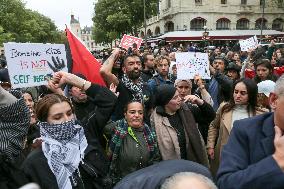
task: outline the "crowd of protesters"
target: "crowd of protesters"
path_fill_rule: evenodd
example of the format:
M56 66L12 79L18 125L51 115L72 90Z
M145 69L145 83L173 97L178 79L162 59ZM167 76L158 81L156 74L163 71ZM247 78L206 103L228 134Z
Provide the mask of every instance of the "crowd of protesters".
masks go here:
M5 57L1 55L0 74L0 188L7 189L19 188L29 183L36 183L28 188L59 189L82 188L86 189L131 188L161 188L168 189L179 188L214 189L218 187L222 189L284 188L284 53L284 49L277 48L273 40L267 49L261 46L246 52L226 47L217 47L213 50L205 49L209 60L210 79L204 79L197 72L193 79L178 79L175 58L175 53L200 51L197 45L193 44L185 48L181 46L174 47L170 44L164 44L158 48L137 49L135 45L127 50L118 48L110 52L96 52L95 55L102 64L100 73L106 84L106 88L91 82L81 73L68 73L61 71L55 73L46 86L12 89ZM69 94L63 92L65 86Z

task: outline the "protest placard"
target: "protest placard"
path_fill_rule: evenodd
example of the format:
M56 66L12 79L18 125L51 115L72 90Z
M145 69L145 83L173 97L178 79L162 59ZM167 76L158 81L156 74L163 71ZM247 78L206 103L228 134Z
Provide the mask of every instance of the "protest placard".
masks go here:
M176 59L177 75L177 79L193 79L196 74L199 74L202 78L203 79L210 79L209 62L208 54L207 53L193 52L184 52L182 53L176 53Z
M13 88L18 88L35 86L46 85L47 83L46 78L52 76L54 72L61 71L68 71L67 66L65 47L63 44L51 44L29 43L5 43L4 46L10 80Z
M241 50L242 51L248 51L250 49L255 49L258 45L258 41L256 36L249 38L245 40L240 40L239 42Z
M129 47L133 48L133 45L134 43L137 44L137 49L139 49L141 45L142 41L142 39L140 38L135 37L128 35L124 34L124 35L121 41L120 46L121 47L127 50Z

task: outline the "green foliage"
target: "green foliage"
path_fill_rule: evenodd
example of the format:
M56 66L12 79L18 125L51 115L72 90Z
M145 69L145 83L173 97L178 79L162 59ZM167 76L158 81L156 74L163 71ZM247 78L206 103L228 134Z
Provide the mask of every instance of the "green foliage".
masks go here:
M137 34L137 29L143 25L144 17L144 13L143 0L99 0L95 7L94 11L95 13L93 19L95 28L94 31L94 38L96 42L110 42L111 40L110 36L122 36L122 34L127 33L134 35ZM146 17L149 18L157 13L157 0L146 0ZM109 33L113 31L115 33Z
M5 42L27 42L50 43L62 43L64 40L61 34L57 29L54 23L47 17L35 11L30 10L26 8L24 3L20 0L0 0L0 46Z

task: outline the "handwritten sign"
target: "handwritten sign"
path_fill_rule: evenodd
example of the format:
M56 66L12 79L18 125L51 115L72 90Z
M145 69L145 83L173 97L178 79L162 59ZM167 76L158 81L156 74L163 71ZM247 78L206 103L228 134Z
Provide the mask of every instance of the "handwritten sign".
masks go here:
M54 72L60 71L62 70L68 72L65 48L64 44L51 44L29 43L4 43L5 52L5 56L6 56L9 75L11 82L13 88L18 88L35 86L46 85L47 83L46 78L52 76Z
M207 53L193 52L184 52L182 53L176 53L176 59L177 75L177 79L193 79L196 74L199 74L202 78L203 79L210 79L209 62L208 55Z
M121 47L125 49L128 49L130 47L132 48L134 43L137 44L137 49L139 49L141 45L142 41L142 39L140 38L135 37L128 35L124 34L124 35L121 41L120 46Z
M240 45L241 51L248 51L250 49L255 49L258 45L258 41L256 36L249 38L245 40L241 40L239 41Z

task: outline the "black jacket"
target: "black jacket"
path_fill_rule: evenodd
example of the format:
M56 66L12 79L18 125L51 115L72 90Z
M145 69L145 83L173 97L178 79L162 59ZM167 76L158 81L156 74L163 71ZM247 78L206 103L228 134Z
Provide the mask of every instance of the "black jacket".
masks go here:
M77 174L74 175L78 184L77 187L72 188L97 189L106 189L109 187L107 185L111 183L107 177L108 169L109 164L102 147L98 139L102 133L102 130L109 118L111 114L116 100L116 96L109 90L107 88L101 87L95 84L93 84L86 92L87 95L93 98L97 106L96 110L95 110L93 115L88 119L84 128L86 137L88 142L88 146L85 151L84 164L80 163L79 168L81 176ZM23 168L30 182L35 182L39 184L42 189L58 189L57 181L54 175L48 165L47 160L43 153L41 149L37 149L30 154L27 158L23 164Z

